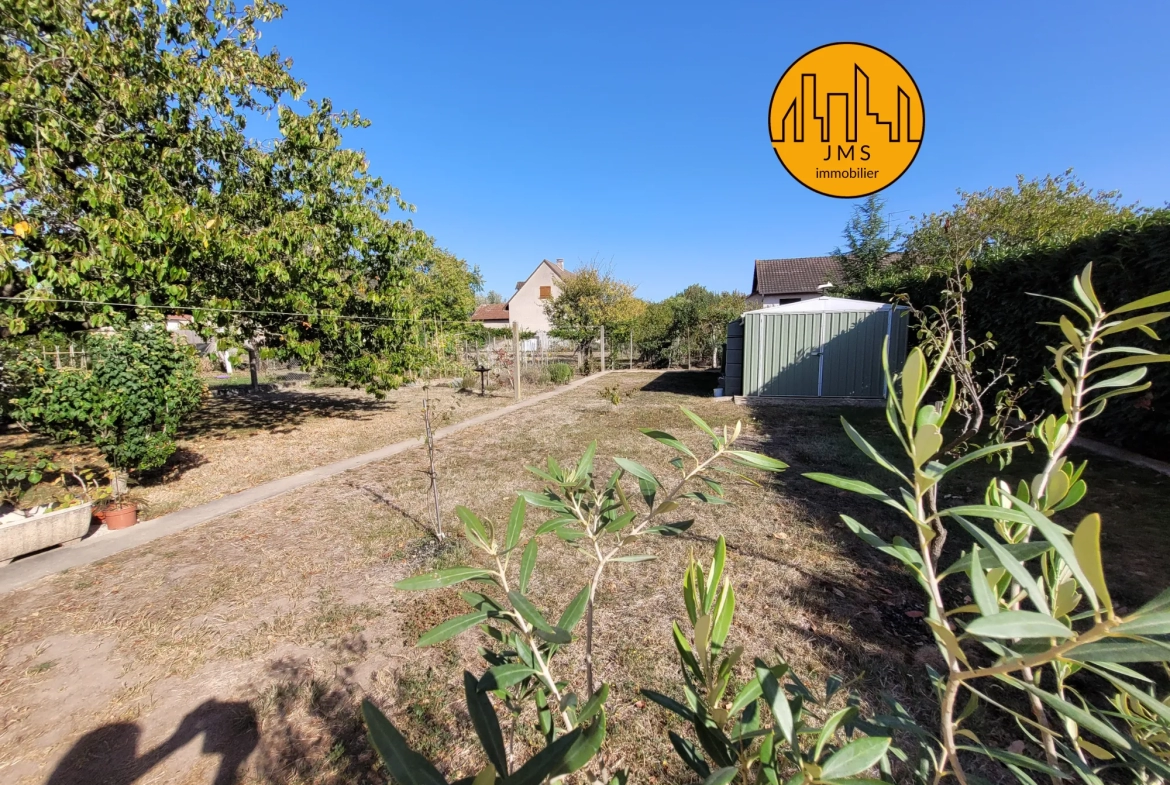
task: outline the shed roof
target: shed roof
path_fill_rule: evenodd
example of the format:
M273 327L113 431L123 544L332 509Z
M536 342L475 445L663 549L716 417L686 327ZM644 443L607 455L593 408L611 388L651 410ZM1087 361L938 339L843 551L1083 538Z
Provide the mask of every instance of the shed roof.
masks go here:
M801 313L852 312L885 311L895 308L892 304L835 297L823 296L796 302L780 305L769 306L746 312L754 314L786 313L784 314Z

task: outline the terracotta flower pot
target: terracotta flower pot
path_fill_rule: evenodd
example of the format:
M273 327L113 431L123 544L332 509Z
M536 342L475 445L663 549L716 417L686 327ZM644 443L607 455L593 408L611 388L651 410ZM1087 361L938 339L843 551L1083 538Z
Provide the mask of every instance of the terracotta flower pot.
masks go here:
M94 512L94 517L106 525L109 530L118 530L130 527L137 523L137 504L127 502L112 504Z

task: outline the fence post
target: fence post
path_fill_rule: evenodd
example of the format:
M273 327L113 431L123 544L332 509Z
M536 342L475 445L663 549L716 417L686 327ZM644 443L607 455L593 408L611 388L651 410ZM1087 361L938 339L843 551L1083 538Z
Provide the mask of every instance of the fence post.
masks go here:
M633 370L634 345L632 331L632 327L631 330L629 340L629 369Z
M521 395L520 384L521 380L520 365L520 357L519 326L517 322L512 322L513 352L514 350L513 364L515 398L517 401L521 400Z
M605 326L603 325L600 329L600 370L603 374L605 371Z

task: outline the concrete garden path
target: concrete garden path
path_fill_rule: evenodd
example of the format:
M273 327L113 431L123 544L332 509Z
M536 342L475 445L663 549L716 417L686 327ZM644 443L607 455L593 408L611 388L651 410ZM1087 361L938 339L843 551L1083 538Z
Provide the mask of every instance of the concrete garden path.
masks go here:
M119 531L97 530L75 545L51 550L19 559L0 569L0 594L9 592L44 577L91 563L247 507L260 502L333 476L423 445L423 439L416 437L391 444L372 451L257 485L201 505L177 511ZM468 428L492 421L549 399L609 374L622 371L607 370L533 396L508 406L483 413L434 431L434 439L438 441Z

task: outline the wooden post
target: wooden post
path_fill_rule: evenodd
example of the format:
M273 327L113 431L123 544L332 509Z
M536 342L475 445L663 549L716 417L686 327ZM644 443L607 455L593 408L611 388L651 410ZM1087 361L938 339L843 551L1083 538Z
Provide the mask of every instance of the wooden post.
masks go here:
M600 370L603 374L605 370L605 328L603 324L600 329Z
M632 327L631 329L629 341L629 369L632 370L633 368L634 348L634 344L632 332Z
M55 347L55 366L58 371L61 366L60 357L60 346Z
M515 398L517 401L521 400L520 379L520 366L519 357L520 351L519 330L519 326L517 322L513 322L512 327L513 347L514 353L513 362L514 382Z
M436 538L441 542L445 537L442 527L441 518L439 492L437 484L437 475L434 454L434 443L430 417L429 402L429 388L424 386L424 414L425 432L430 468L429 474L430 478L430 489L433 500Z

